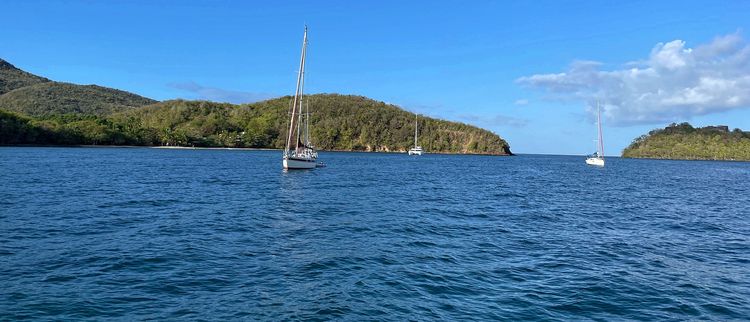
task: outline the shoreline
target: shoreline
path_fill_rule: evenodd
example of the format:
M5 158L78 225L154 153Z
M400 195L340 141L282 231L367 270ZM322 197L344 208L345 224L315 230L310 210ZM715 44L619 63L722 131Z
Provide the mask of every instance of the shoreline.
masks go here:
M282 151L282 149L266 148L212 147L199 147L177 146L148 146L126 145L37 145L31 144L27 145L0 145L0 147L39 147L62 148L139 148L156 149L179 150L229 150L252 151ZM515 156L515 154L501 154L479 153L465 153L427 152L426 155L434 154L439 155L466 155L489 156L495 156L504 157ZM371 151L349 150L320 150L317 152L334 152L338 153L342 152L353 153L372 153L395 154L405 154L408 152L392 151Z
M281 151L281 149L265 148L253 148L221 147L195 147L173 146L140 146L144 148L159 149L164 149L187 150L235 150L256 151ZM120 147L118 146L111 146L114 147Z
M0 145L0 148L7 147L38 147L61 148L135 148L156 149L179 150L228 150L251 151L282 151L282 149L266 148L211 147L197 147L175 146L147 146L125 145L44 145L25 144L21 145ZM608 156L624 159L640 159L653 160L676 161L703 161L726 162L750 162L750 159L746 160L740 159L701 159L695 158L689 159L649 157L640 157ZM524 155L558 155L560 154L536 154L532 153L510 154L467 153L461 153L429 152L425 155L466 155L506 157ZM406 152L396 151L371 151L349 150L321 150L318 152L349 153L371 153L394 154L406 154ZM578 156L580 155L559 155L561 156Z
M621 158L626 159L639 159L654 160L677 161L706 161L729 162L750 162L750 159L713 159L691 158L671 158L663 157L665 158L655 157L626 157L622 156Z
M0 145L0 147L37 147L60 148L134 148L157 149L196 150L200 149L203 150L247 150L252 151L257 150L266 151L281 151L281 149L263 148L245 148L223 147L195 147L173 146L149 146L127 145L47 145L25 144L19 145Z

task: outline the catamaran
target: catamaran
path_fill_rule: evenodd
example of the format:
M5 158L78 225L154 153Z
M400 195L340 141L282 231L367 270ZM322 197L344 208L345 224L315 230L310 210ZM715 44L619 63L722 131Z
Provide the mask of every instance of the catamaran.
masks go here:
M408 155L422 155L423 151L422 147L418 145L418 126L417 119L418 117L415 113L415 132L414 147L410 148L408 152Z
M590 165L599 166L603 167L605 163L604 159L603 146L603 140L602 133L600 109L599 103L597 100L597 123L598 135L597 140L593 140L595 141L597 151L591 155L586 158L586 164Z
M316 167L316 160L318 155L310 141L309 128L309 105L303 94L304 84L304 78L307 43L307 26L305 26L300 64L293 103L291 104L290 123L286 145L283 156L283 169L311 169ZM303 104L306 109L303 114Z

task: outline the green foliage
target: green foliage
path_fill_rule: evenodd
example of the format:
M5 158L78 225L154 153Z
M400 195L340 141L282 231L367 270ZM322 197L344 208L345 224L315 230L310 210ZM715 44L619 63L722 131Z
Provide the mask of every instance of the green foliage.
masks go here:
M127 122L114 122L113 120L92 115L80 115L74 114L58 115L36 118L31 118L6 111L0 109L0 145L34 144L41 145L155 145L160 143L154 130L132 125Z
M0 59L0 95L19 88L49 81L48 79L28 73L17 68L4 60Z
M72 113L82 114L105 115L155 103L156 101L127 92L94 85L80 85L56 82L20 70L4 60L0 59L0 109L17 112L26 115L39 117Z
M635 139L623 152L622 157L635 158L680 159L701 160L750 160L750 132L744 132L738 128L730 132L727 126L709 126L701 128L694 128L689 123L673 124L665 128L653 130L648 133Z
M361 96L330 94L317 94L307 98L312 112L311 119L311 135L315 144L322 149L331 150L391 151L405 151L413 145L414 125L414 115L396 106L373 100ZM419 122L419 143L429 152L499 154L511 154L508 144L498 136L488 131L464 124L420 117ZM288 124L287 117L291 97L287 96L259 103L240 106L241 116L248 117L255 115L268 115L270 123L274 124L275 129L281 134L272 146L278 148L283 148Z
M45 143L51 140L51 134L45 128L33 125L31 119L14 114L6 111L0 110L0 144L5 145L31 143L29 144L40 143Z
M79 85L55 82L22 71L0 59L0 144L97 144L120 145L161 145L223 147L283 148L287 137L291 96L251 104L239 105L201 101L173 100L159 103L131 93L93 85ZM321 94L305 97L312 113L310 117L312 142L321 150L406 151L413 143L414 115L398 107L359 96L331 94ZM427 118L419 118L419 144L429 152L493 154L511 154L508 143L493 133L470 125Z
M237 105L199 101L188 101L180 100L168 101L114 115L111 119L133 118L139 120L144 127L158 130L162 145L214 146L268 148L283 148L286 141L290 96L251 104ZM307 98L313 112L310 119L313 142L322 150L398 151L406 151L412 144L414 115L394 106L357 96L330 94L318 94ZM420 143L430 152L510 154L507 143L493 133L464 124L425 118L420 118Z
M80 85L56 82L44 82L15 89L0 96L0 108L32 116L41 116L74 113L82 114L105 115L154 103L156 101L123 91L92 85Z
M251 104L239 105L201 101L171 100L106 116L86 114L62 114L46 115L31 119L24 118L27 122L58 136L48 142L23 142L19 143L78 144L171 145L176 146L275 148L284 148L288 127L290 96L280 98ZM395 106L358 96L330 94L321 94L308 97L312 113L310 121L312 141L319 149L330 150L386 151L406 151L413 143L413 125L414 115ZM428 152L494 154L511 154L506 142L491 132L464 124L427 118L419 118L420 135L419 142ZM16 144L11 141L3 144Z

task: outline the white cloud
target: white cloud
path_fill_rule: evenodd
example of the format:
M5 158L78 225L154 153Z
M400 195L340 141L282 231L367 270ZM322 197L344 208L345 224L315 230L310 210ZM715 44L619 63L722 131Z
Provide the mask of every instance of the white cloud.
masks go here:
M613 125L643 124L682 121L693 116L710 114L733 109L750 108L750 47L738 33L715 38L709 43L690 48L681 39L655 45L647 59L626 63L621 69L603 70L601 63L590 61L577 61L572 63L567 71L560 73L531 75L517 79L517 83L547 91L550 99L584 101L593 107L595 100L601 100L605 118Z
M514 102L515 105L524 106L529 104L529 100L527 99L519 99Z
M652 49L650 57L651 65L657 68L664 68L670 70L674 70L686 66L691 57L692 49L684 49L685 42L681 40L675 40L665 44L661 43L658 44Z
M517 118L501 115L481 115L483 116L472 114L463 114L456 116L461 120L481 126L494 127L494 126L513 127L517 128L526 126L528 124L528 120Z
M198 99L202 99L219 102L225 102L238 104L243 103L251 103L271 98L274 96L266 93L259 93L227 90L219 88L209 87L203 86L197 83L190 81L191 82L179 83L172 83L167 86L196 94Z

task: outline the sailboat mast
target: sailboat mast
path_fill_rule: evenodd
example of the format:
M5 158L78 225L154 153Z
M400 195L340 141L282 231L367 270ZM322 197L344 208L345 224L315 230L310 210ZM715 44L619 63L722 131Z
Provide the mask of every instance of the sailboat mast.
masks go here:
M303 139L303 131L300 131L300 128L304 126L305 133L307 129L307 115L305 115L305 124L302 123L303 117L303 109L305 108L305 104L307 104L307 100L304 96L305 76L304 78L306 59L306 43L305 45L305 58L302 65L302 71L301 71L303 75L300 86L300 106L298 118L297 139L297 144L296 148L298 148L302 137ZM303 142L304 145L307 145L307 142Z
M305 110L306 108L305 117L305 145L309 147L310 145L309 123L310 116L309 107L309 97L305 102Z
M603 157L604 153L603 148L603 140L601 123L601 119L600 106L599 101L597 101L597 117L598 137L598 152L600 157Z
M303 103L302 98L300 98L299 113L298 111L297 118L297 125L296 134L295 151L297 151L299 147L300 140L301 134L300 127L301 129L303 110ZM299 95L302 96L302 94Z
M305 31L303 43L303 52L300 69L299 74L300 72L299 95L299 109L298 114L297 133L297 137L295 145L295 152L299 149L300 138L301 134L300 128L302 119L302 115L304 92L304 78L306 58L307 36L307 27L305 27Z
M417 123L418 116L419 115L415 114L415 139L414 144L415 148L417 146L418 128L418 121Z
M306 51L307 41L307 26L305 26L302 48L300 66L298 74L296 87L294 99L291 114L291 118L290 125L286 147L286 152L290 151L292 138L294 137L294 129L300 125L295 122L295 118L298 107L298 105L301 113L301 108L300 104L302 93L301 89L301 85L303 81L304 73L304 68Z

